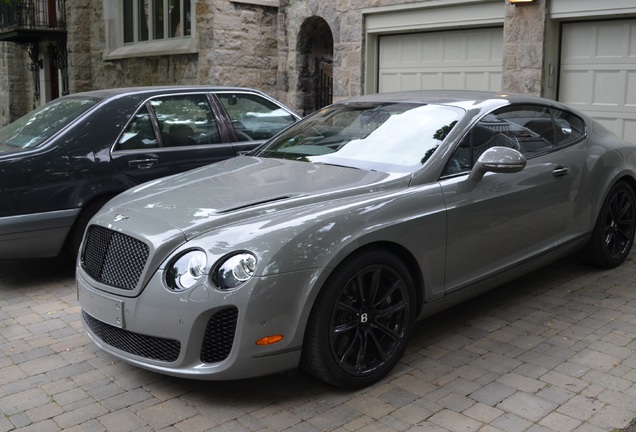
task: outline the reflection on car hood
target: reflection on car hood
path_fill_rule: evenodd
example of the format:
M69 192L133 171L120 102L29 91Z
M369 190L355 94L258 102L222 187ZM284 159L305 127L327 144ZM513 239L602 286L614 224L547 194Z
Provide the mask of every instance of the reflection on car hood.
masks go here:
M145 217L163 221L171 227L181 229L189 239L222 224L229 224L263 214L271 214L302 206L408 184L410 176L403 175L395 177L390 174L329 165L322 165L305 162L244 156L231 159L181 174L144 184L125 192L110 202L103 211L110 214L103 215L106 220L115 213L136 214L135 219Z

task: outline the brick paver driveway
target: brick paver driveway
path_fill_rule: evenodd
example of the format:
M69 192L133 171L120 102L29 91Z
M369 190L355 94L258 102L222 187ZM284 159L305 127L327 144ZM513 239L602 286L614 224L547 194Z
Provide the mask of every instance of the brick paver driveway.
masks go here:
M604 431L625 427L636 415L636 254L621 268L611 271L600 271L567 259L420 323L405 356L391 375L374 387L354 392L336 390L299 372L235 382L198 382L171 378L132 367L96 349L81 329L71 264L62 260L0 262L0 411L0 430L140 431L149 430L184 431L226 430L231 431L504 431L574 431L581 432Z

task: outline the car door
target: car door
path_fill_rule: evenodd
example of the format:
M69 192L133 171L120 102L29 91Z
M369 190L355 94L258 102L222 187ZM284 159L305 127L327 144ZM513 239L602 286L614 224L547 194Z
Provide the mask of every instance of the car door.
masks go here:
M553 249L572 211L572 192L577 178L571 166L554 142L554 121L550 109L539 106L514 106L501 109L485 117L468 133L451 158L440 182L447 210L447 249L445 283L447 293L464 287L471 281L476 281L511 268L515 265ZM480 180L476 181L469 176L469 171L482 153L491 146L510 147L522 153L527 159L527 166L518 173L488 173ZM547 125L547 131L532 130L529 125Z
M215 94L228 118L230 128L235 136L233 143L234 149L237 154L243 154L257 147L279 132L297 121L298 117L286 108L261 94L242 91L222 91Z
M144 104L133 117L121 135L111 154L115 166L122 172L138 181L143 182L184 171L232 157L236 154L230 138L225 129L220 126L219 116L212 110L207 93L193 93L189 94L170 95L153 98Z

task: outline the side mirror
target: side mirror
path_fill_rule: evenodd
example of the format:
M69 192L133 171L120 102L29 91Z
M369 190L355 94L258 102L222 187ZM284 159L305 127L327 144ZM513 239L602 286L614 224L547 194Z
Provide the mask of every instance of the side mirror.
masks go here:
M487 172L502 173L514 173L523 170L527 162L526 158L518 151L507 147L493 147L483 152L475 164L468 178L475 182L479 182Z

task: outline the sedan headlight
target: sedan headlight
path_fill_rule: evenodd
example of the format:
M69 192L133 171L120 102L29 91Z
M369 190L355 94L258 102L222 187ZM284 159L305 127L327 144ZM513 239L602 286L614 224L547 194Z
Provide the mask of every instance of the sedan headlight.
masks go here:
M257 260L255 256L248 252L242 252L225 258L216 266L212 276L213 283L220 289L233 289L245 283L254 276Z
M204 251L198 250L191 250L181 255L177 258L168 266L166 274L166 282L169 288L174 291L184 291L194 286L201 278L204 274L207 264L207 257Z

